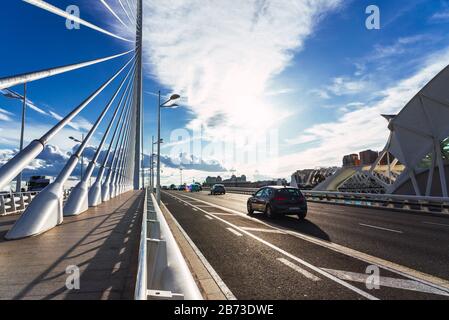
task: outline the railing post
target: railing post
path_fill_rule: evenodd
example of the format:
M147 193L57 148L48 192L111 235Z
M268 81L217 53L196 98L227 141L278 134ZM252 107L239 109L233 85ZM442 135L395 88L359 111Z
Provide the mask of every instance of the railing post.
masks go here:
M0 195L0 215L5 215L6 213L6 209L5 200L3 195Z

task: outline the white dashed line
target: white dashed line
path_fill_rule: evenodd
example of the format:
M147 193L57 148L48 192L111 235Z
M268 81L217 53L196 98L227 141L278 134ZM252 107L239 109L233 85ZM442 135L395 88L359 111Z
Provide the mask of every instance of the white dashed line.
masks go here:
M367 228L372 228L385 231L401 234L403 234L403 232L401 231L390 229L385 228L371 225L359 223L360 226L369 227Z
M242 229L248 231L261 232L268 233L285 234L287 233L274 229L267 229L259 228L243 227L239 227Z
M208 215L205 215L205 219L206 218L210 220L215 220L213 218Z
M242 237L243 235L232 228L226 228L226 229L237 236Z
M316 282L321 280L320 278L314 275L306 270L295 264L283 258L277 258L276 260L280 261L282 263L311 280Z

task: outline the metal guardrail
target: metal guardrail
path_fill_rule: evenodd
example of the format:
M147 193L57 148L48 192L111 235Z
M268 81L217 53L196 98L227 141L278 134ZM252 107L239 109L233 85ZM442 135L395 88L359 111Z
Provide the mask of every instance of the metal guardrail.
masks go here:
M0 216L2 216L19 213L25 210L25 209L38 193L39 192L23 192L19 193L8 193L0 194Z
M350 193L330 192L304 191L303 192L308 201L334 204L360 206L373 208L412 212L429 213L449 214L449 198L437 197L403 196L405 195L372 194Z
M31 202L39 193L39 191L30 191L32 192L8 193L4 193L0 194L0 216L12 215L22 213L28 206ZM70 190L64 190L63 200L65 201L70 193Z
M202 296L175 240L162 212L158 205L154 195L146 188L145 195L145 200L143 213L137 278L136 283L135 296L135 300L203 300Z
M359 206L380 209L385 209L401 211L427 213L449 214L449 198L439 197L425 197L398 195L376 194L349 193L333 192L308 191L301 190L308 201L312 202L332 204ZM242 188L230 187L225 190L230 193L251 195L261 188ZM204 188L205 191L210 188Z

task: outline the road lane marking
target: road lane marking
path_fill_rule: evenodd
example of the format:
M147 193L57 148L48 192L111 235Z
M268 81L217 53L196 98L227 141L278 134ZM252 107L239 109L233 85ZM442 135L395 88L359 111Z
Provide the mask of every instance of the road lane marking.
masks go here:
M195 208L192 208L193 211L199 211Z
M415 280L400 279L388 277L382 277L382 275L379 279L379 287L387 287L418 292L433 294L445 296L449 296L449 293L427 285ZM344 280L361 283L367 283L367 281L371 275L369 274L358 273L345 271L329 269L323 269L337 277Z
M261 232L268 233L285 234L287 233L278 230L270 229L257 228L247 227L239 227L242 229L248 231Z
M315 282L320 281L321 279L306 270L295 264L283 258L278 258L275 260L279 261L297 272L301 274L307 278Z
M384 269L411 279L416 280L449 293L449 280L443 279L408 267L380 258L344 246L330 241L323 240L297 232L284 228L280 227L269 222L265 222L249 216L245 213L215 204L210 203L200 199L190 198L203 203L209 204L214 207L223 210L236 214L246 219L284 232L290 235L309 242L331 250L373 265L376 265ZM173 195L172 197L176 199Z
M403 232L401 231L385 228L377 226L370 225L366 224L359 223L360 226L362 226L375 229L391 232L401 234L403 234Z
M449 227L449 225L447 224L436 223L428 222L422 222L425 224L439 226Z
M237 236L242 237L243 235L232 228L228 228L226 229L232 233Z
M230 289L227 286L218 274L205 257L199 249L191 239L170 211L166 208L167 214L171 217L175 224L183 235L195 253L201 261L221 290L228 300L237 300L237 299Z
M326 272L320 268L315 266L284 250L259 237L256 236L221 218L217 216L214 218L230 226L254 239L287 257L316 272L333 281L354 292L370 300L379 300L378 298L350 284L345 281L338 278ZM207 213L204 209L198 208L202 212Z
M213 218L208 215L205 215L205 219L206 218L210 220L215 220Z
M214 215L229 216L235 216L235 214L227 213L222 213L208 212L209 214Z

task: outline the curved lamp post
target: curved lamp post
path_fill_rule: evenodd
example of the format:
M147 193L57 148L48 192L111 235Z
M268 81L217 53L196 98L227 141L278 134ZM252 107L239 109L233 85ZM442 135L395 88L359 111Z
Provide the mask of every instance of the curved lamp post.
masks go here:
M80 173L80 182L83 178L83 172L84 162L84 158L81 154L80 164L81 168ZM68 138L75 142L81 144L84 139L84 134L82 134L82 139L81 141L77 139L72 136L71 136Z
M163 103L161 105L161 94L159 90L158 95L158 124L157 157L157 171L156 192L156 196L157 202L160 206L160 196L161 198L160 191L160 149L161 139L160 135L161 119L161 109L164 108L175 108L179 106L176 104L167 105L168 103L178 99L180 98L180 95L176 94L171 95L169 99Z

